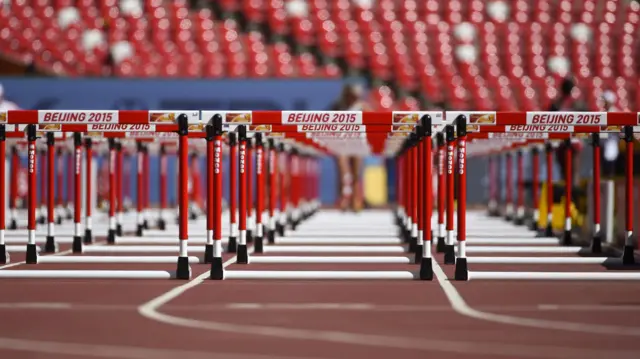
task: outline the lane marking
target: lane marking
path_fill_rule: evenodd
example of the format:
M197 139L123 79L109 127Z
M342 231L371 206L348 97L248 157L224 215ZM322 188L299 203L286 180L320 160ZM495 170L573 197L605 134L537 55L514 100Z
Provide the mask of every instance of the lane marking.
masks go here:
M635 336L640 336L640 327L621 326L597 324L527 318L511 316L480 311L469 306L445 274L439 263L433 260L433 269L438 282L443 290L454 310L461 315L481 320L505 324L535 328L547 330L549 329L596 334Z

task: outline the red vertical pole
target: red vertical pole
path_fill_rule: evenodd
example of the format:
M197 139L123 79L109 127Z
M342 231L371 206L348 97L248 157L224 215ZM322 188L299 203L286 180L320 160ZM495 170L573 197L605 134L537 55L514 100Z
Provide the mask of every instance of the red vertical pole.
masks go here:
M277 146L274 139L269 139L269 145L268 158L269 164L268 168L269 172L269 225L268 240L269 244L275 244L275 239L276 223L278 219L277 205L277 196L278 162L278 155L279 157Z
M186 115L182 114L177 117L178 127L178 163L179 171L178 194L179 216L179 253L177 265L176 276L179 279L189 279L191 275L191 271L189 263L188 252L188 230L189 208L188 183L189 177L189 168L188 129L188 119Z
M207 241L205 247L204 263L212 263L213 259L214 245L214 225L216 220L215 203L215 180L214 176L215 158L215 139L214 126L210 123L206 128L206 187L207 201L206 205L207 211L206 219L207 235Z
M144 229L149 229L148 219L147 219L150 206L149 189L150 191L150 177L149 154L149 150L146 144L143 148L143 188L142 186L143 194L143 210L142 208L143 225Z
M73 205L74 181L73 183L74 175L74 159L75 153L68 153L67 158L67 198L66 196L67 202L66 204L67 208L67 219L73 219L73 213L72 209Z
M430 116L425 116L422 120L423 136L423 160L421 163L421 169L423 173L422 192L424 203L423 217L424 233L422 250L420 254L420 280L433 280L432 257L432 223L433 201L432 155L432 120Z
M144 180L144 153L143 145L141 141L137 141L136 166L136 183L137 187L136 196L136 225L137 223L136 232L136 236L140 237L143 236L144 224L143 212L144 204L144 193L145 189Z
M247 216L247 229L246 233L247 243L253 243L253 231L255 227L255 216L253 198L254 185L253 170L253 138L247 138L246 147L246 182L247 190L246 194L247 198L246 202Z
M600 157L601 153L600 140L600 136L597 132L592 135L593 161L593 182L592 186L593 200L593 235L591 245L592 252L597 253L602 253L601 223L601 202L600 198L601 176L601 161ZM611 135L617 135L616 133Z
M513 176L512 161L512 156L511 152L507 151L505 155L506 157L506 196L505 200L506 204L506 220L509 221L513 220L513 181L512 174Z
M403 178L403 163L402 165L403 158L401 153L398 153L395 158L396 172L396 201L397 205L396 214L396 224L402 229L404 218L405 209L404 208L404 200L402 184Z
M520 225L524 224L524 198L525 194L524 187L524 166L523 151L521 148L516 151L517 167L517 201L516 214L514 222L516 225Z
M28 240L26 258L26 263L30 264L34 264L38 262L38 255L36 243L36 201L37 193L36 170L37 166L36 141L36 125L27 125L26 129L28 144L28 192L27 196L28 212Z
M237 263L242 264L248 264L248 255L246 235L247 225L247 175L246 171L247 153L247 137L246 128L243 124L238 127L239 155L239 199L239 237L237 249Z
M547 203L547 226L545 231L545 235L549 237L553 236L553 222L552 224L553 216L553 153L554 151L552 143L547 143L545 147L546 163L547 179L546 177L547 197L546 201Z
M47 183L48 179L46 175L44 175L48 173L46 168L48 163L47 156L45 150L39 150L40 163L40 167L39 169L41 174L40 179L40 196L39 217L38 219L40 224L44 224L47 223L47 190L48 188Z
M625 225L626 233L622 259L624 265L631 265L635 264L635 256L634 254L635 248L633 240L633 225L634 209L633 205L634 201L634 186L633 182L634 162L634 149L633 126L625 126L624 131L624 139L626 143L626 156L625 179L626 186L625 187L626 207L625 209L626 221Z
M437 228L438 237L436 247L437 252L444 253L446 249L446 244L445 237L446 233L445 228L445 203L446 191L445 168L446 157L445 150L445 138L443 133L439 133L436 135L437 143L437 153L438 165L437 172L438 176L437 183L437 192L438 230Z
M279 164L280 168L279 173L279 208L280 216L277 225L277 232L279 236L284 236L287 222L288 212L287 193L288 189L286 188L287 184L286 178L288 172L290 171L289 160L290 155L287 148L284 143L280 143L279 148ZM289 187L291 184L289 180Z
M445 264L455 264L454 235L454 209L455 205L454 196L454 172L455 140L454 127L450 125L446 127L447 162L446 190L447 190L446 198L447 202L446 207L447 208L446 229L447 234L444 259Z
M230 223L231 230L228 245L228 252L235 253L237 249L238 226L237 221L237 153L237 149L238 145L235 131L228 134L229 142L229 171L230 181L229 185L230 191L229 195Z
M55 203L54 199L55 193L54 194L55 188L54 184L55 182L55 142L54 133L50 132L47 135L47 160L48 164L46 178L43 171L42 177L48 179L47 188L47 234L44 252L53 253L57 251L58 247L56 244L54 237L55 215Z
M539 148L536 143L532 149L532 191L533 213L533 219L532 224L530 228L534 231L538 231L539 211L539 173L540 163Z
M572 241L572 224L571 211L572 197L573 175L573 146L571 140L567 139L565 142L565 176L566 180L565 187L565 208L564 214L565 219L563 239L562 243L565 245L571 245Z
M109 227L107 241L110 244L115 244L116 228L116 218L117 198L116 200L117 184L116 177L118 162L117 148L115 139L108 139L109 151L109 157L108 161L109 171Z
M291 211L291 226L292 230L296 230L298 224L300 219L299 217L300 209L300 154L297 148L293 148L291 151L290 160L290 173L291 187L292 189L290 194L292 210Z
M158 225L159 229L164 230L166 229L166 222L164 217L167 206L167 178L168 164L167 162L166 145L161 143L159 153L159 191L160 189L159 198L160 203L159 206L159 216Z
M82 200L82 182L81 178L82 150L82 135L79 133L74 133L74 201L74 233L72 249L74 253L82 253L82 226L81 222Z
M424 136L422 125L416 130L418 131L417 136L416 156L417 188L416 199L418 204L417 213L417 229L418 233L415 251L415 262L418 263L421 259L424 234L424 191L424 172L422 168L424 165L424 143L422 140Z
M9 206L10 216L10 222L9 229L17 229L17 210L18 184L18 176L20 164L17 146L13 145L11 151L11 162L10 169L11 167L10 180Z
M458 255L456 259L455 276L455 280L468 280L468 271L466 253L466 186L467 182L466 171L466 147L467 143L466 124L466 119L463 115L457 118L457 149L458 159L457 163L458 179L457 214L457 229Z
M123 184L122 186L124 171L124 158L122 144L121 142L117 142L116 145L117 154L116 177L117 204L117 215L116 236L123 236L123 230L122 226L124 217L124 201Z
M93 199L92 194L93 194L92 183L92 161L93 157L92 142L92 138L85 138L85 152L86 164L85 169L86 183L85 194L86 196L85 201L86 205L85 214L85 224L84 243L92 243L93 239L92 236L92 204Z
M411 233L410 252L415 252L416 251L418 236L418 210L419 206L418 187L418 139L415 133L411 133L411 147L409 151L410 154L411 168L410 186L411 190L410 194L411 208Z
M7 264L10 260L9 255L6 249L5 239L6 221L6 198L5 194L7 181L6 174L6 125L0 123L0 264Z
M490 154L488 157L488 166L489 176L488 180L489 192L489 204L488 202L489 215L492 216L496 213L497 201L496 180L497 182L496 169L496 161L494 157Z
M214 213L213 217L214 221L214 244L212 256L210 276L211 279L220 280L224 278L224 274L222 258L222 186L223 182L222 173L222 141L222 117L219 115L215 115L212 120L214 149L213 184L213 207L208 209Z
M61 148L58 148L56 152L57 167L56 171L57 181L56 205L57 213L57 223L61 224L64 217L64 205L65 201L64 192L64 175L65 163L64 159L65 157Z
M263 237L264 233L263 218L265 189L264 176L265 159L264 152L264 147L262 133L257 133L255 138L256 144L256 202L255 221L256 225L255 248L255 253L263 253Z

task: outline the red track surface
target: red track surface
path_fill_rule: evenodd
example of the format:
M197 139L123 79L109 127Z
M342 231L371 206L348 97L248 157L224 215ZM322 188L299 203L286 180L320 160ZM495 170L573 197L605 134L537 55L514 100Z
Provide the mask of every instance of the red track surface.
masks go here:
M634 282L450 282L440 279L432 282L354 281L196 281L190 285L180 281L147 280L4 280L0 281L0 358L234 358L336 358L446 358L640 358L640 287ZM588 265L540 266L472 265L471 270L602 270L600 266ZM49 265L37 265L38 269L174 269L172 265ZM333 269L391 270L417 268L412 265L331 265ZM277 269L326 269L329 265L277 265ZM233 264L228 270L275 268L265 264L244 266ZM191 265L195 278L208 271L208 265ZM439 264L450 278L453 267ZM35 267L22 264L9 269L27 269Z

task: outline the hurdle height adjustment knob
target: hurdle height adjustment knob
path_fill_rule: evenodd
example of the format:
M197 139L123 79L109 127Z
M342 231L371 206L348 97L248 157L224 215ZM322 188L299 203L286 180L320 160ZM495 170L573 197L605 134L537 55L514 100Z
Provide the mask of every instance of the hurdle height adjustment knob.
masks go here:
M455 120L456 128L456 132L457 136L465 136L467 133L467 120L466 116L461 114L462 115L457 116Z
M180 114L177 118L178 130L178 134L182 136L184 136L188 135L188 119L187 115L183 113L184 114Z

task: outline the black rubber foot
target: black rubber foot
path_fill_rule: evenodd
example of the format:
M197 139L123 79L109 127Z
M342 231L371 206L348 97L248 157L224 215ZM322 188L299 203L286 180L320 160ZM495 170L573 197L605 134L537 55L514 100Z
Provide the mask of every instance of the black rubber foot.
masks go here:
M417 237L411 237L409 241L409 244L408 249L410 253L414 253L416 252L417 244Z
M213 257L213 245L211 244L206 244L205 246L204 259L204 263L212 263Z
M446 244L445 243L445 237L438 237L437 239L436 248L436 252L439 253L444 253Z
M164 219L159 219L158 222L158 228L161 230L166 230L166 223Z
M123 229L121 224L117 224L116 227L116 235L119 236L123 236Z
M547 225L546 229L545 230L544 235L547 237L553 237L553 230L551 225Z
M93 242L92 231L91 229L85 229L84 242L86 244L90 244Z
M143 224L138 224L137 227L136 232L136 236L141 237L143 236L144 226Z
M504 218L507 222L511 222L513 219L514 218L510 215L505 216Z
M417 264L418 264L421 262L422 258L423 246L422 244L417 244L415 250L414 263Z
M235 237L229 237L228 245L227 248L227 252L230 253L236 253L237 251L237 238Z
M7 228L13 230L17 229L17 221L14 219L12 219L9 225L9 228Z
M26 257L26 263L29 264L36 264L38 261L38 257L37 248L36 244L27 244Z
M569 230L565 230L563 234L562 243L562 245L567 246L571 246L572 244L572 232Z
M67 220L71 220L73 219L73 215L71 211L70 210L67 214L66 218Z
M456 263L455 254L455 249L454 245L445 245L444 260L444 264L452 265Z
M539 230L538 222L536 221L532 221L530 224L529 228L531 231L538 232Z
M46 239L44 251L46 253L53 253L57 252L57 248L58 249L55 241L54 236L47 236Z
M467 281L468 279L468 271L467 258L459 258L456 260L455 267L455 272L454 276L455 280L462 281Z
M518 226L524 225L524 218L517 218L514 220L514 224Z
M422 258L420 264L420 273L419 271L420 280L433 280L433 275L432 258Z
M623 251L622 259L623 265L631 265L635 264L634 249L634 247L629 245L625 245Z
M189 219L190 218L192 220L196 220L198 217L196 213L195 212L191 212L190 215Z
M116 230L110 229L108 231L107 239L107 243L110 244L115 244Z
M191 270L189 265L189 261L188 257L178 257L176 274L176 278L179 279L185 280L189 280L191 275Z
M63 218L60 216L58 216L56 220L56 222L58 225L62 224Z
M268 233L268 243L271 244L275 244L275 230L269 230Z
M44 216L40 216L38 220L38 223L41 224L46 224L46 217Z
M600 235L594 235L593 239L592 237L591 248L591 252L594 253L602 253L602 240Z
M257 253L263 253L264 251L264 238L260 236L256 236L254 239L254 252Z
M148 221L149 220L145 219L143 221L143 228L145 229L149 229L149 226Z
M299 221L292 221L290 222L291 230L294 231L297 229L297 228L299 224Z
M82 253L82 237L80 236L74 236L73 239L72 249L73 253Z
M280 224L282 223L277 223L276 225L276 229L278 236L282 237L285 236L285 230L284 225Z
M247 243L253 243L254 239L252 230L247 230L246 233L246 239Z
M215 280L222 280L224 271L223 268L223 263L222 258L212 258L211 265L210 275L210 279Z
M6 249L6 245L5 244L1 244L3 245L0 245L0 264L5 264L9 263L10 259L9 255Z
M248 264L248 250L246 244L238 244L237 251L237 258L236 263L241 264Z

